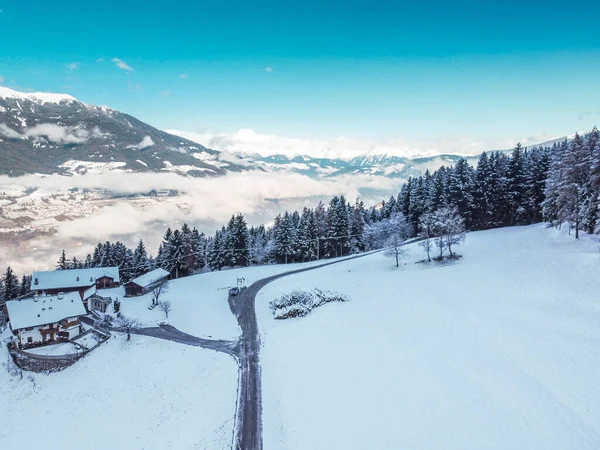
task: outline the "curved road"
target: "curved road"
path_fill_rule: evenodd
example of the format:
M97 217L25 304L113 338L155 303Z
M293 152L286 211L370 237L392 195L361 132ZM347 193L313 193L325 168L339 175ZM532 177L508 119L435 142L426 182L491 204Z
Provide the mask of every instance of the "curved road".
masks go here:
M241 290L237 296L229 296L229 304L232 312L236 317L242 333L238 341L215 340L199 338L182 332L169 325L139 329L131 332L134 333L172 341L188 345L201 347L225 353L231 355L237 359L239 365L238 384L239 389L234 428L233 446L235 450L262 450L262 410L261 369L259 357L260 347L260 339L255 309L256 296L260 290L268 284L278 279L288 276L367 256L380 251L378 250L339 260L278 274L256 281L248 287Z
M256 281L247 288L242 290L238 296L229 297L230 306L237 319L242 332L240 340L240 352L238 356L239 366L239 392L234 433L234 449L239 450L262 450L262 409L261 370L259 358L260 338L256 319L255 304L256 296L261 289L271 282L284 277L367 256L377 252L369 252L344 259L283 273Z

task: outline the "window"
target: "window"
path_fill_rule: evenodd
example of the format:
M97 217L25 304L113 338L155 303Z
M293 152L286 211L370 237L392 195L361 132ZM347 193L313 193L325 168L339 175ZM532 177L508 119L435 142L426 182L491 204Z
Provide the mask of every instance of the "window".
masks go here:
M35 278L34 283L36 285L40 284L39 283L38 278Z
M32 337L28 337L27 339L27 343L29 343L29 344L33 342L33 338Z

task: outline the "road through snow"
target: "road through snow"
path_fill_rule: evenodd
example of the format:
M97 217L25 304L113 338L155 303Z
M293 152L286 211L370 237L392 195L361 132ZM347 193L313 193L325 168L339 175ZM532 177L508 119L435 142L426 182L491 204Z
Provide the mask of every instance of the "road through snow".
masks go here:
M231 355L238 361L239 368L238 379L238 399L234 427L233 448L237 450L262 450L262 408L261 369L259 356L260 348L260 340L255 308L255 302L257 293L268 284L278 279L288 276L367 256L379 251L375 251L353 256L278 274L256 281L247 288L242 289L238 295L229 296L229 304L232 312L236 317L242 333L238 341L230 340L216 340L200 338L183 332L170 325L143 328L133 331L134 334L144 335L192 346L202 347Z

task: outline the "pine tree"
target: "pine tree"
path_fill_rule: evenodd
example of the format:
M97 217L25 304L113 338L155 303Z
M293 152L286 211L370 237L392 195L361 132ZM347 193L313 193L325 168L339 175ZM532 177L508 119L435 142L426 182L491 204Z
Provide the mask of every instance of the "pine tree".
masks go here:
M32 278L30 275L23 275L22 278L19 290L19 296L23 296L27 295L30 291L31 282Z
M133 253L133 257L131 271L131 279L135 278L149 271L150 267L147 251L142 239L141 238L139 242Z
M238 267L246 267L250 265L249 238L246 220L242 214L238 214L234 220L233 234L232 238L235 251L234 256L234 265Z
M456 164L450 174L448 186L448 203L457 209L458 213L465 219L465 223L467 227L471 227L472 221L474 179L473 169L468 164L464 158L461 158Z
M67 270L69 267L69 263L66 256L65 250L63 249L60 257L57 263L56 270Z
M20 289L19 281L9 265L6 270L3 277L2 281L3 289L3 295L4 300L11 300L17 298L19 295L21 290Z
M364 203L357 198L355 204L350 213L350 253L359 253L365 251L366 248L364 239L365 225L365 212ZM398 209L400 204L396 203L396 207L392 213L392 215L400 213Z

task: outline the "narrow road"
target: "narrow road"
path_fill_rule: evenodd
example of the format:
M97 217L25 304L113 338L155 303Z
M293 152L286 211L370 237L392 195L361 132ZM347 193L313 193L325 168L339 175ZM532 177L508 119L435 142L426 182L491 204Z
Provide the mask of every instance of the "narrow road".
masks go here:
M260 345L260 338L256 318L255 303L258 292L268 284L278 279L288 276L367 256L376 252L370 252L331 262L291 271L265 278L255 282L235 296L229 296L230 309L235 314L242 332L240 343L240 352L238 356L239 366L239 392L233 443L235 450L262 450L262 408L261 369L259 357Z
M260 339L255 308L256 296L261 289L271 282L284 277L364 257L379 252L374 251L330 262L282 273L256 281L247 288L242 289L238 295L228 297L229 305L232 312L236 317L242 333L239 341L215 340L199 338L183 332L170 325L137 329L131 333L173 341L187 345L206 348L228 354L237 359L239 366L239 372L238 377L239 389L234 428L233 446L235 450L262 450L262 408L261 369L259 357L260 347Z
M237 357L238 349L238 341L216 340L200 338L183 332L170 325L162 325L155 327L141 328L137 330L133 330L132 334L144 335L176 342L187 345L201 347L232 355Z

